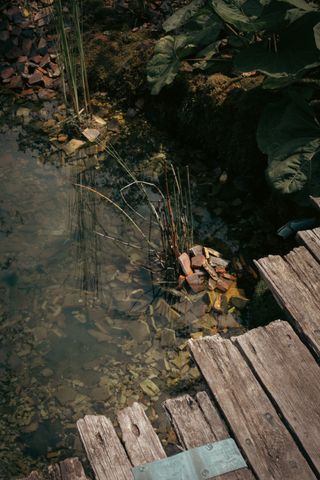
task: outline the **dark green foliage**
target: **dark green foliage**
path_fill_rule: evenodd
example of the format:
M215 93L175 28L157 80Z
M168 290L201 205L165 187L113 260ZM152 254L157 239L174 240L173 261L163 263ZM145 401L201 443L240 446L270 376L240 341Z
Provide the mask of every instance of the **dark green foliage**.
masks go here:
M257 138L259 147L268 157L267 179L272 187L280 193L288 195L295 200L303 203L309 194L320 195L320 127L309 104L314 92L308 97L304 95L305 89L290 86L309 82L315 89L319 88L320 82L313 74L320 65L320 6L303 0L193 0L193 2L174 13L164 24L164 29L174 33L161 39L156 46L155 54L148 66L148 78L153 94L158 94L163 87L170 84L178 74L181 60L196 57L197 61L192 68L211 71L215 61L221 61L221 56L217 58L223 50L232 55L234 68L238 73L261 72L265 77L262 88L274 91L279 91L277 103L270 104L264 111L259 123ZM284 87L290 87L288 91Z

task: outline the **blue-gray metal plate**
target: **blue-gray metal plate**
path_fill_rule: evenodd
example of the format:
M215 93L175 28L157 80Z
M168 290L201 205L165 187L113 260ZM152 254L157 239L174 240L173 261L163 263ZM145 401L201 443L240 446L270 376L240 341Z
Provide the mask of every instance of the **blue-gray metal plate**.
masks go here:
M209 479L236 470L247 467L246 463L233 439L229 438L224 440L188 450L167 458L139 466L133 468L134 480L202 480Z

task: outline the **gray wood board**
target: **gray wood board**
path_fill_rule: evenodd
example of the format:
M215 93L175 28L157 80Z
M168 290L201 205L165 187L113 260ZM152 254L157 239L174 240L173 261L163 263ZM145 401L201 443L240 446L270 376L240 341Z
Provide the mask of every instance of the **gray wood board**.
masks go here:
M274 407L236 346L230 341L217 335L197 340L190 340L189 344L194 357L214 396L220 407L236 441L244 452L250 466L260 480L287 479L287 480L316 479L307 462L279 417Z
M167 457L161 443L146 415L142 407L139 403L135 402L132 406L124 409L118 412L117 415L118 420L122 434L122 438L128 455L133 465L136 466L146 463L148 463Z
M57 464L51 465L48 467L49 475L51 480L87 480L83 467L79 459L75 457L76 458L69 458L62 461Z
M188 449L198 447L210 443L226 439L230 437L227 429L217 410L214 406L205 392L199 392L194 399L188 395L183 396L175 399L170 399L164 402L164 407L168 414L172 424L176 432L181 445L184 449ZM242 469L237 471L232 472L216 477L215 480L255 480L252 472L248 469Z
M279 256L270 255L255 262L265 280L281 306L288 312L291 317L291 322L294 327L303 338L318 358L320 351L320 328L319 324L320 300L320 295L316 293L315 288L312 284L316 275L316 271L305 272L305 279L297 272L298 265L295 270L292 267L293 256L283 258ZM314 260L304 247L299 247L304 250L304 255L310 257ZM308 273L312 276L313 280L308 280ZM319 279L320 267L317 270Z
M251 367L256 373L273 401L277 406L290 429L299 440L316 470L320 473L320 368L309 351L301 341L287 322L281 321L276 321L263 328L257 328L232 340L241 348L249 362Z
M104 416L87 415L82 419L78 420L77 426L90 463L95 474L96 480L133 480L132 468L131 464L110 420Z
M320 262L320 227L317 228L312 230L307 230L298 232L297 234L297 238L299 242L304 244L319 262Z

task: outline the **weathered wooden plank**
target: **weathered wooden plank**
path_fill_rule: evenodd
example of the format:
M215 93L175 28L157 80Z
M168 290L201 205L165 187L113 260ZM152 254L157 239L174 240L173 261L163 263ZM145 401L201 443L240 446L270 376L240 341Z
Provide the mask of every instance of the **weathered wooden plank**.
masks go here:
M314 296L318 297L320 292L320 265L310 252L304 247L295 248L284 257L285 261L289 264L292 269L297 275L302 283L311 291Z
M51 465L48 467L49 475L51 480L87 480L83 467L79 459L75 457L76 458L69 458L62 461L57 464Z
M287 261L279 256L274 256L270 255L255 262L260 271L279 303L291 316L291 322L294 327L307 343L317 356L319 356L320 350L320 330L318 321L320 308L320 295L315 295L312 289L308 288L301 280L299 276L291 267Z
M173 399L166 400L163 405L168 414L172 424L176 432L181 445L185 448L194 448L209 443L225 439L229 437L228 431L218 412L209 399L205 392L201 392L200 398L199 395L194 400L191 396L187 395ZM206 411L206 416L205 416L199 403L199 401L204 404L207 398Z
M165 401L163 405L167 412L179 439L181 446L185 449L195 448L206 444L226 439L230 437L227 429L218 412L210 400L206 392L199 392L194 399L188 395ZM255 480L252 472L248 469L242 469L237 471L232 472L216 477L216 480Z
M155 461L167 457L161 443L146 415L142 406L136 402L130 407L128 407L118 412L117 415L118 420L122 434L122 438L128 455L133 465L135 466Z
M312 230L309 230L301 231L297 233L297 238L299 242L304 244L319 262L320 262L320 227Z
M314 197L310 196L310 198L312 201L320 211L320 197Z
M251 467L260 480L289 479L287 480L315 479L314 474L286 428L280 419L275 409L240 352L232 342L217 335L212 337L206 337L200 340L190 340L189 344L195 359L226 419L238 444L244 452Z
M299 339L288 323L283 321L276 321L264 328L257 328L232 340L241 348L249 362L251 367L257 374L273 401L278 407L289 428L299 440L307 455L315 468L320 473L320 369L309 351Z
M42 480L42 476L36 471L32 471L28 476L21 479L19 480Z
M89 460L95 474L96 480L133 480L133 475L131 469L131 464L110 420L104 416L87 415L82 419L78 420L77 425L79 432Z

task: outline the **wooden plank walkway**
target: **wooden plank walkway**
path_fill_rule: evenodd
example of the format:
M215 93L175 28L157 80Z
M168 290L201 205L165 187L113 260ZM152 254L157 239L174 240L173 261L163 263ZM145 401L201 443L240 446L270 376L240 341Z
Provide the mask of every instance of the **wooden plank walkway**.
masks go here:
M259 479L308 479L315 478L306 460L300 451L294 440L281 420L274 406L235 343L217 336L203 338L199 341L190 341L190 348L197 363L224 415L238 443L242 448L252 468Z
M288 319L297 332L301 335L318 359L319 359L320 349L320 327L319 323L320 301L320 264L312 254L308 251L306 247L298 247L284 257L277 255L271 255L255 262L259 270L279 303L289 315ZM319 248L320 239L316 244L315 248Z
M265 327L260 327L237 337L225 339L219 335L188 341L191 351L209 387L212 398L205 392L200 392L193 398L188 395L165 401L163 405L175 430L181 449L186 450L230 438L234 438L249 468L243 468L214 478L218 480L310 480L320 479L320 368L313 356L286 321L276 321ZM77 426L96 480L133 480L132 468L165 458L166 454L160 441L145 413L142 405L135 403L117 413L117 419L121 434L119 439L111 420L102 415L88 415L78 421ZM78 459L69 459L49 468L50 480L87 480L85 474ZM40 480L40 476L34 473L25 480Z

